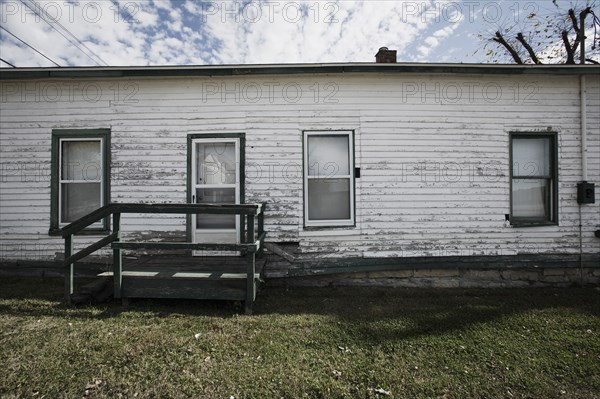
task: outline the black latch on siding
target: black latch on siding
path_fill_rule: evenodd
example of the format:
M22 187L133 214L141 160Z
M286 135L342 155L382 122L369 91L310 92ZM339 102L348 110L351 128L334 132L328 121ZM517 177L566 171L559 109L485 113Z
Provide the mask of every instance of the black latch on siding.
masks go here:
M357 167L355 169L355 178L360 178L360 169L361 168Z

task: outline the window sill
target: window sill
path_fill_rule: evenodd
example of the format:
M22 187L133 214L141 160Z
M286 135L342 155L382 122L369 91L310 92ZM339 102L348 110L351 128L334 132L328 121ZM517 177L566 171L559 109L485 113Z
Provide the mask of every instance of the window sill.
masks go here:
M303 228L305 231L316 230L326 230L335 229L339 230L348 229L352 229L356 228L356 224L354 223L348 223L350 224L328 225L304 225Z
M355 226L305 226L300 232L300 236L306 237L317 236L343 236L360 235L360 230Z
M554 226L558 226L558 223L550 222L512 222L511 221L510 226L515 228L532 227L543 227Z
M107 235L111 233L111 231L107 229L101 229L85 229L73 235L78 236L96 236ZM51 236L62 236L62 233L60 229L57 229L53 228L55 229L50 229L48 235Z

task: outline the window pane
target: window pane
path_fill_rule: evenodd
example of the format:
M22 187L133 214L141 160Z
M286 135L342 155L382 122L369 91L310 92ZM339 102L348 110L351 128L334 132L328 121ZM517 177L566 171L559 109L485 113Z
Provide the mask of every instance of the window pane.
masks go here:
M550 138L513 138L513 176L550 176Z
M61 154L62 160L62 180L74 180L97 181L101 180L102 174L102 169L101 148L100 141L63 141Z
M231 188L225 189L196 189L196 203L201 204L235 204L235 189ZM196 218L196 228L221 229L235 229L235 219L236 215L215 215L199 214Z
M63 183L61 186L61 223L70 223L101 207L101 187L100 183Z
M550 182L544 179L513 179L512 191L513 213L514 217L545 219L550 219L549 212L550 204L547 204L547 198L549 198L550 188Z
M197 184L236 184L236 178L235 174L236 168L235 143L230 142L228 143L196 143L197 169Z
M348 220L351 218L350 195L350 179L308 179L308 206L309 220Z
M349 175L350 166L349 163L349 136L345 135L320 135L318 136L308 135L308 172L309 176L329 177Z

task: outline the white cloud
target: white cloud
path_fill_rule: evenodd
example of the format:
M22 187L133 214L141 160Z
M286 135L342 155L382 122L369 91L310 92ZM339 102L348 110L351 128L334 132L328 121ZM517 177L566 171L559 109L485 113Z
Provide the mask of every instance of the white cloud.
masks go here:
M78 3L51 2L63 7L60 23L110 65L209 64L347 62L372 62L379 47L384 46L398 50L398 61L423 61L448 60L449 48L458 49L466 46L467 34L483 26L473 21L462 3L447 1L374 1L368 0L346 1L287 0L217 1L200 3L192 0L122 0L115 1L78 0ZM43 21L37 21L19 0L3 0L2 26L6 28L62 65L96 65L93 61ZM46 66L53 65L3 32L0 43L3 58L19 66ZM94 17L98 3L101 8L101 17ZM15 14L7 5L19 7ZM480 44L474 37L472 47ZM455 51L458 57L462 51Z
M161 9L166 11L170 11L174 9L174 4L170 1L172 0L153 0L152 2L154 6L158 9Z
M375 52L381 45L402 50L427 24L406 24L401 22L401 6L395 2L377 2L369 1L317 3L306 1L301 2L285 3L268 8L261 2L260 14L243 14L240 22L224 12L212 13L206 16L205 32L220 43L220 48L215 57L225 63L315 62L354 61L373 61ZM298 18L299 12L304 17Z

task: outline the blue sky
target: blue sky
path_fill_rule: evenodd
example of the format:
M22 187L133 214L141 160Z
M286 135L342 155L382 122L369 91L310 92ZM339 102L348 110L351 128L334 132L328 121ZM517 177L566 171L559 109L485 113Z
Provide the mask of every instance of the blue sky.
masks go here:
M500 27L519 29L528 23L530 14L558 14L551 0L528 1L524 0L406 1L370 1L266 0L220 1L162 0L0 0L1 25L5 30L0 30L0 57L18 67L55 65L8 33L15 35L61 66L128 65L254 64L340 62L372 62L378 48L384 46L398 50L398 62L454 62L477 63L491 61L478 35L489 35ZM585 4L584 0L558 0L562 9Z

